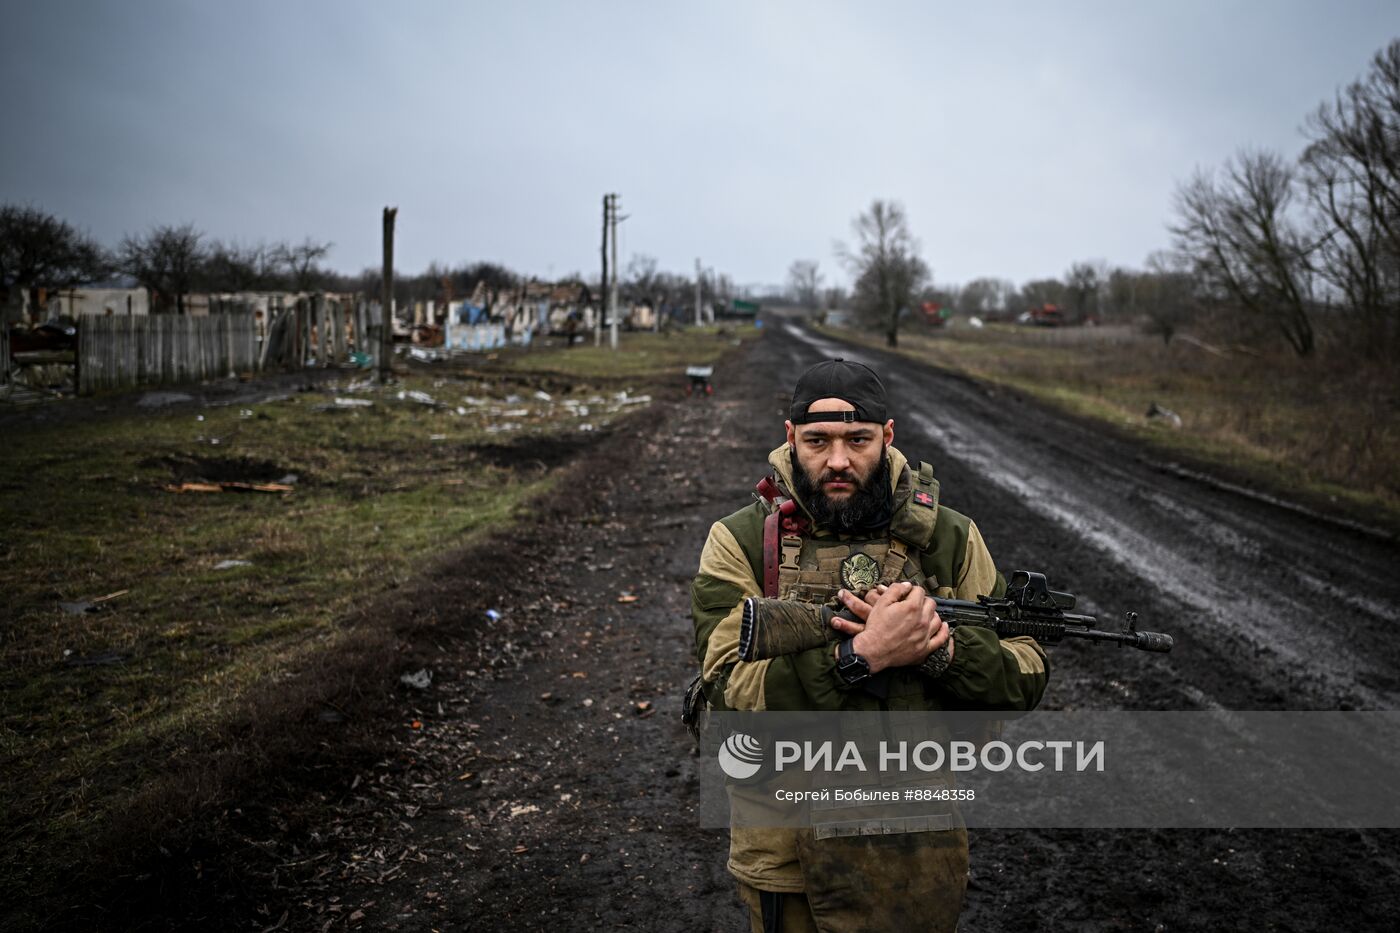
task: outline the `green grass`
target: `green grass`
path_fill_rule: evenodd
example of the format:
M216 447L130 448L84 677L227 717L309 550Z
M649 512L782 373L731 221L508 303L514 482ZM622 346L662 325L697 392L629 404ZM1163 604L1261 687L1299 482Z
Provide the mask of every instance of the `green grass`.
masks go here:
M611 377L616 378L682 378L685 367L691 365L710 365L734 347L736 342L756 339L762 332L748 323L697 328L655 334L647 332L619 333L619 349L615 351L608 345L608 335L604 333L602 346L596 347L590 342L569 347L561 346L519 353L510 359L510 365L522 371L566 373L585 378Z
M1177 340L1168 345L1125 328L1070 328L1053 330L995 325L978 330L958 326L945 331L905 331L897 351L914 359L1021 391L1075 415L1105 422L1172 455L1224 466L1261 487L1324 507L1335 507L1364 520L1400 529L1400 396L1386 366L1325 349L1316 359L1300 360L1285 351L1234 347L1203 348L1199 343ZM1144 417L1152 403L1175 412L1183 419L1180 431ZM832 336L883 347L881 335L827 328Z
M488 416L439 410L377 394L373 408L318 412L332 397L314 393L254 408L249 418L236 407L204 409L202 422L189 413L90 421L10 437L0 458L7 549L0 570L7 622L0 652L6 686L0 706L0 742L6 800L52 813L55 791L68 797L59 819L83 821L89 808L119 807L133 757L213 727L251 684L287 674L306 654L335 646L341 619L362 599L410 577L434 554L459 548L512 521L518 507L550 486L550 477L464 462L465 451L486 439ZM197 457L212 462L223 479L275 480L291 472L299 477L291 494L170 492L167 484L211 471L192 465ZM93 614L69 615L57 605L124 591ZM575 429L572 423L524 420L522 434ZM216 571L220 560L248 560L251 565ZM411 379L408 388L439 390Z
M714 361L755 330L626 335L623 351L549 348L412 366L397 386L342 390L373 402L371 407L336 407L334 385L263 404L146 413L121 404L107 417L62 417L62 406L98 406L102 400L61 401L47 425L7 429L0 453L0 792L5 802L0 827L9 844L0 860L0 901L24 902L36 917L64 901L63 883L85 864L89 881L103 883L174 838L219 838L218 816L326 736L316 724L329 695L355 694L354 677L390 680L400 640L428 630L410 619L401 630L377 626L363 614L397 591L410 592L444 558L507 528L554 485L576 442L639 407L618 394L681 379L678 365ZM297 477L290 493L178 492L169 488L194 479L276 482L291 473ZM97 613L69 614L58 605L115 595ZM436 406L398 397L401 390L428 393ZM248 565L214 569L228 559Z

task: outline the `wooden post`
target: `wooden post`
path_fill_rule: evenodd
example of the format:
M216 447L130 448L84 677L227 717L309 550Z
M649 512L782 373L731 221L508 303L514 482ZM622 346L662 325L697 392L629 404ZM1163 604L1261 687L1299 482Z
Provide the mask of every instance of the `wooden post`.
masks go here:
M315 355L317 367L324 367L326 363L327 330L325 322L325 305L324 296L317 294L310 298L315 331Z
M337 298L330 301L332 336L332 361L338 365L346 362L347 356L346 325L346 317L342 301Z
M383 211L383 235L382 310L381 338L379 360L379 378L381 383L387 383L392 376L393 329L392 325L393 289L393 261L394 233L397 208L385 207Z
M605 295L607 294L609 278L608 245L609 229L611 213L611 195L605 194L603 200L603 218L601 254L602 260L602 275L597 303L598 311L595 321L594 336L594 344L598 347L601 343L601 329Z

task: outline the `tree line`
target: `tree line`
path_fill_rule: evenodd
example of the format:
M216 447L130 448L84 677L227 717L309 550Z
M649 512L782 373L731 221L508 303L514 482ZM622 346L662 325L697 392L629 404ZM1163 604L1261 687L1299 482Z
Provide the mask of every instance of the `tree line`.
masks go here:
M1219 170L1200 170L1176 191L1176 219L1171 228L1179 251L1199 276L1202 301L1210 306L1232 308L1266 322L1301 356L1310 356L1316 347L1318 318L1333 313L1344 316L1357 345L1378 356L1393 352L1400 338L1400 39L1375 54L1368 72L1312 111L1303 126L1307 145L1295 161L1267 149L1241 149Z
M66 221L28 205L0 204L0 309L7 308L27 292L31 309L40 307L40 293L120 279L150 291L153 311L183 313L191 293L296 292L330 291L380 296L382 271L375 266L347 276L324 265L334 245L308 237L298 243L279 242L244 245L212 239L191 224L155 226L143 234L126 235L114 249L108 249ZM535 281L497 262L479 261L451 265L433 262L420 274L395 276L394 292L400 307L416 301L450 301L470 298L483 283L489 301ZM655 257L636 253L619 279L620 300L666 308L693 302L695 279L661 270ZM729 277L710 271L703 281L706 296L727 301L737 292ZM585 284L590 302L602 300L597 279L588 280L574 272L560 281Z
M1135 320L1168 343L1183 327L1203 319L1258 339L1281 337L1301 358L1314 354L1322 322L1337 341L1376 357L1392 354L1400 343L1400 39L1374 55L1367 73L1310 113L1304 126L1305 148L1295 161L1267 149L1242 149L1219 170L1200 170L1176 188L1171 248L1150 254L1143 269L1111 268L1102 260L1077 261L1061 276L1017 284L999 277L978 278L964 285L936 286L900 204L877 199L852 222L853 245L836 244L835 256L852 274L852 289L822 288L818 262L798 259L788 270L788 298L805 308L849 307L896 344L900 319L926 301L969 316L1006 317L1048 304L1062 308L1067 321Z

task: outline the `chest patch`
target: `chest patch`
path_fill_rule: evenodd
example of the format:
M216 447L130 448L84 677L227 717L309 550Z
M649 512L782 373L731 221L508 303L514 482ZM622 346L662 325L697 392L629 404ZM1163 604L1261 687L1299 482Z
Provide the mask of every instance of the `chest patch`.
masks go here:
M878 582L880 577L880 567L873 558L864 553L857 552L850 555L841 562L840 573L842 585L856 595L861 596Z

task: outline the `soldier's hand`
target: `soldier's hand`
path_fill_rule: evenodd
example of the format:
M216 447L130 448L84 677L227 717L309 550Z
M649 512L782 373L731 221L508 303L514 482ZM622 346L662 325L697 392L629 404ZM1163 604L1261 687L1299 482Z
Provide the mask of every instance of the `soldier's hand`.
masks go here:
M895 584L878 596L865 622L865 629L855 636L854 650L866 658L873 673L889 667L908 666L922 662L936 646L933 641L942 623L923 589L906 582Z
M862 621L854 621L835 616L831 622L833 629L852 637L864 631L869 618L879 597L889 590L888 586L880 584L867 592L864 599L845 589L838 591L838 599L853 616ZM915 663L919 663L928 655L946 644L951 658L954 647L951 631L938 615L934 598L924 595L921 615L928 627L927 651Z
M852 636L864 630L865 623L874 607L874 602L890 588L885 584L878 584L865 592L864 597L859 596L845 589L838 590L838 599L851 614L861 621L854 621L841 617L834 617L831 624L833 628L846 635Z
M860 621L854 621L838 616L832 619L831 624L834 629L847 636L853 636L865 630L865 622L873 609L873 601L887 588L881 585L868 591L865 595L869 602L846 589L839 590L837 595L839 600L848 612Z

